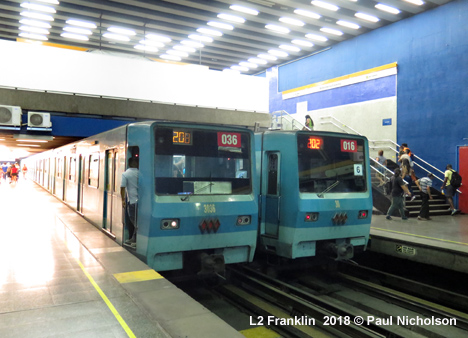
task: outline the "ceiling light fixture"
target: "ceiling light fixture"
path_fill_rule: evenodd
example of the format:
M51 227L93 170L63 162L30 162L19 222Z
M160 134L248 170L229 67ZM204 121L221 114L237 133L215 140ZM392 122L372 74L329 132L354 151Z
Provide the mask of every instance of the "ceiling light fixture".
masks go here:
M89 38L85 35L76 34L64 32L60 34L62 35L61 36L66 38L78 40L85 41L89 41Z
M165 59L175 61L181 61L181 58L177 56L173 55L165 54L163 54L159 56L163 59Z
M353 29L358 29L361 27L358 25L347 21L341 20L339 20L335 23L341 26L347 27Z
M280 17L279 20L280 21L284 23L297 26L301 26L301 27L305 25L305 23L299 20L291 18L285 17Z
M166 45L163 43L158 41L148 40L143 39L139 41L140 44L148 46L157 47L163 47Z
M218 18L238 23L244 23L245 21L245 19L241 17L233 15L221 13L217 15Z
M253 9L242 6L236 5L231 5L229 8L236 11L242 12L248 14L254 15L258 15L259 13L258 11Z
M206 42L210 43L213 42L213 38L196 34L190 34L188 37L188 38L193 40Z
M140 50L151 52L158 52L159 50L158 48L150 45L138 44L134 46L135 49Z
M104 33L103 36L104 37L109 39L121 41L125 42L129 42L130 40L129 36L116 34L110 33Z
M31 26L32 26L49 29L51 28L51 26L48 22L44 22L35 20L27 19L21 19L19 22L24 25Z
M257 67L258 69L258 65L254 63L246 62L240 62L239 65L243 67L252 68L256 69Z
M203 48L204 46L203 44L192 40L182 40L180 43L184 45L190 46L196 48Z
M328 38L325 37L320 35L314 34L308 33L310 34L306 34L305 37L312 40L325 42L328 41Z
M107 29L107 30L113 33L119 34L122 35L132 36L136 35L136 32L133 30L125 28L112 26Z
M236 70L242 72L246 72L250 70L249 68L235 65L230 67L232 70Z
M375 8L395 15L400 13L400 10L396 8L382 4L378 3L380 4L375 5Z
M219 31L207 28L199 28L198 27L197 32L204 34L215 36L217 36L219 37L223 35L223 33Z
M39 34L48 35L49 33L49 31L47 29L43 28L27 26L21 26L20 25L19 30L26 31L26 32Z
M210 21L206 24L213 27L221 28L222 29L232 30L235 28L232 25L224 23L214 21Z
M273 31L283 34L287 34L291 31L288 28L271 24L268 24L264 27L266 28Z
M342 33L341 31L329 28L324 27L320 29L320 31L330 34L336 35L339 36L343 35L343 31Z
M166 53L171 55L175 55L181 57L188 57L189 55L188 53L183 51L177 50L167 50Z
M315 19L320 19L321 17L322 16L318 14L313 12L301 9L297 9L293 11L295 12L293 13L300 15Z
M277 59L278 58L270 54L258 54L257 56L262 59L265 59L271 61L276 61Z
M55 5L59 5L59 1L55 0L37 0L37 1L46 3Z
M419 0L403 0L405 1L412 4L419 6L423 5L424 3L423 1Z
M38 40L46 41L49 39L46 36L37 34L29 33L25 33L23 32L19 34L19 36L27 39Z
M336 11L340 8L337 6L333 5L326 2L315 0L311 1L311 3L316 6L319 7L333 11Z
M356 14L355 12L355 17L371 22L378 22L380 19L377 17L363 13L359 12L357 12Z
M65 22L70 25L76 26L93 29L97 28L96 24L92 22L75 19L70 19Z
M146 34L146 38L152 40L159 41L165 43L171 42L172 41L170 37L159 35L160 34L148 33L150 34Z
M192 53L196 51L196 49L192 47L188 46L180 45L176 45L172 47L174 48L172 49L183 51L190 53Z
M18 139L15 141L20 142L24 142L41 143L46 143L49 141L45 140L29 139Z
M92 31L88 29L75 27L65 26L63 29L64 31L77 34L86 35L92 35Z
M250 58L249 57L248 62L253 63L260 64L264 65L268 63L269 62L264 59L258 58Z
M281 47L281 49L290 51L295 52L299 52L302 50L298 47L289 45L283 45L285 44L279 46L280 49Z
M268 51L268 53L274 55L274 56L283 57L288 57L289 55L289 54L283 51L272 49Z
M232 69L228 68L223 69L223 72L226 73L236 74L240 75L240 72L237 70Z
M22 2L20 6L27 9L32 10L48 13L52 14L56 13L56 12L55 8L48 6L41 5L28 2Z
M41 147L40 145L28 144L18 144L15 146L30 147Z
M54 19L52 16L45 14L33 12L28 11L24 11L19 14L22 16L23 16L35 19L47 21L54 21Z
M306 47L310 47L309 48L314 46L314 44L312 42L298 39L295 39L291 41L291 43Z

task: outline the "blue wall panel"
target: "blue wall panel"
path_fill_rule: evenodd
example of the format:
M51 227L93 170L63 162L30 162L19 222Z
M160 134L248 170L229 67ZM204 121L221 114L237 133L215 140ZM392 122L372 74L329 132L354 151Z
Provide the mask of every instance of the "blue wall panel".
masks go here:
M270 111L284 109L291 103L278 98L277 90L282 91L388 64L392 62L398 62L397 107L398 120L397 131L397 143L407 142L413 152L442 169L448 163L457 164L457 145L466 144L468 136L468 95L464 95L468 88L468 0L456 1L341 43L322 53L279 67L278 72L278 84L270 102ZM275 71L271 69L273 76Z
M51 115L52 129L52 135L57 136L82 137L87 137L133 122L131 121L125 121L109 119L91 118L70 117L62 116L57 116Z

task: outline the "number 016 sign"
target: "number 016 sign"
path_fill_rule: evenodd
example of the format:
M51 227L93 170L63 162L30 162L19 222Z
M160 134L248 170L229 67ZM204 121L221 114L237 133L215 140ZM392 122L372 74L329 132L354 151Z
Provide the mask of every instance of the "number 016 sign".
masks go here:
M218 146L227 147L241 147L241 134L239 133L219 132L217 133L218 137Z
M344 152L357 152L357 141L355 140L349 140L341 139L341 151Z

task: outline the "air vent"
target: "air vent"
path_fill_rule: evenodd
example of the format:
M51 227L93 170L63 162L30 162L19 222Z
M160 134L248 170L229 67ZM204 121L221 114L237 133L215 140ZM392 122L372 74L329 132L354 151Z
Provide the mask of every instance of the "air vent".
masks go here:
M21 116L22 112L21 107L15 106L10 106L0 105L0 125L13 126L21 126Z
M41 128L50 128L51 126L50 117L50 113L29 112L28 113L28 127Z

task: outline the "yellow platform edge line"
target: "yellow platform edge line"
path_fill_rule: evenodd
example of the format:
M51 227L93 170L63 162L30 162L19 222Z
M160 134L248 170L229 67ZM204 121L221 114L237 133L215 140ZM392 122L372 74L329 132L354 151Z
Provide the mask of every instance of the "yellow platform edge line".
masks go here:
M159 279L163 279L164 277L162 276L154 270L152 269L147 269L149 270L134 271L122 273L118 273L114 274L114 276L120 284L127 283L154 280Z
M247 338L281 338L281 335L280 335L274 331L263 326L259 326L259 327L252 328L244 330L238 331Z
M336 82L368 74L392 68L397 67L397 62L394 62L389 64L369 69L354 73L327 80L295 88L287 90L282 92L283 95L306 89L315 87Z
M371 229L379 230L387 232L396 233L401 234L408 235L421 238L429 239L437 241L446 242L450 243L463 245L468 246L468 243L466 243L454 241L444 239L434 238L432 237L415 234L407 233L394 230L383 229L381 228L371 227Z

